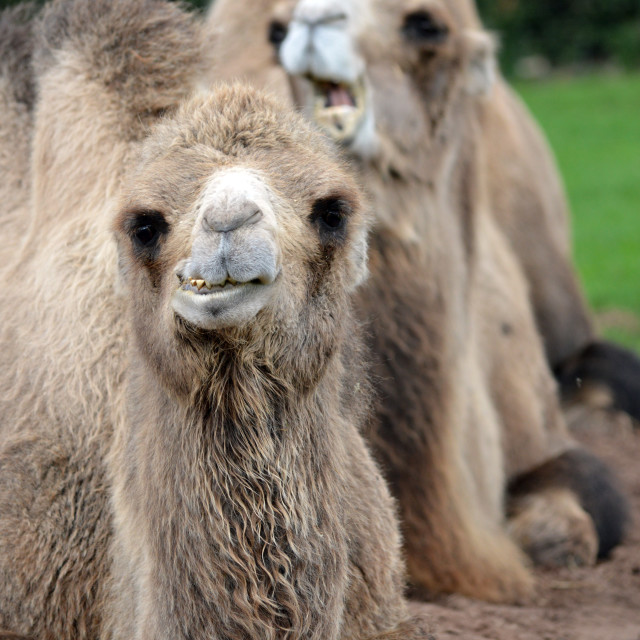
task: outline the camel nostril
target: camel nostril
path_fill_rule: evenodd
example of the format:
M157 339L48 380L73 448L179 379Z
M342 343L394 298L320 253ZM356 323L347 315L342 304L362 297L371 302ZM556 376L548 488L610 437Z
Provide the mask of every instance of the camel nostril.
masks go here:
M247 202L240 206L236 206L232 208L227 208L211 207L206 210L203 217L203 226L208 230L220 233L230 232L245 226L255 224L261 220L264 215L261 209L254 202Z
M243 225L244 226L254 224L258 222L262 219L263 215L263 213L260 209L256 209L252 215L247 219Z

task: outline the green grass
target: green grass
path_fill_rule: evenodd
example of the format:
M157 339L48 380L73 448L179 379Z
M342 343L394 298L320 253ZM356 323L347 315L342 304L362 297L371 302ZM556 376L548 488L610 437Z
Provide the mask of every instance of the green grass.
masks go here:
M640 321L635 322L634 315L640 320L640 76L596 76L556 79L540 83L519 83L516 87L527 103L544 129L556 154L566 185L573 212L574 248L577 265L590 303L596 312L623 310L622 319L604 332L608 337L640 350Z

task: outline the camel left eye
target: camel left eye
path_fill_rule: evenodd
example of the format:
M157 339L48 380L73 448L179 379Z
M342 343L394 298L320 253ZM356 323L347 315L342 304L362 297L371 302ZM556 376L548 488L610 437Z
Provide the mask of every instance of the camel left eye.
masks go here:
M437 20L427 11L417 11L406 16L402 31L403 35L410 41L434 44L438 44L442 42L447 38L449 31L446 25L442 24Z

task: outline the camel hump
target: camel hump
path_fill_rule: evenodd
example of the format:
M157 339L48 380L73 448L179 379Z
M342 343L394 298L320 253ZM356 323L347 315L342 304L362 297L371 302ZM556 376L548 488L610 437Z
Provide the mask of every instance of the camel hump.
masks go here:
M72 65L89 80L107 87L134 110L139 109L160 108L166 100L171 104L185 92L185 70L195 71L202 62L200 30L195 15L186 12L177 4L153 0L132 3L127 0L57 0L44 8L36 30L37 44L35 59L36 73L43 74L60 62Z
M0 14L0 76L7 79L15 100L26 105L30 110L35 100L34 78L31 69L31 63L34 47L33 27L34 17L37 13L37 7L35 3L28 2L23 4L3 10Z

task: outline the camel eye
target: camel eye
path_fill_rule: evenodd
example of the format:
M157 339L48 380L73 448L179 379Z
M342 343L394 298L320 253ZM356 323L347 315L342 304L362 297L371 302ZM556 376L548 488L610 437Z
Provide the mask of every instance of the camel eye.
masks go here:
M282 23L278 21L274 21L269 25L268 36L269 42L277 48L280 46L285 39L288 31L286 26Z
M155 250L162 236L168 232L168 224L161 213L154 211L145 211L133 214L126 225L128 233L132 241L135 251L149 258Z
M315 223L319 230L321 238L327 239L341 231L345 228L347 216L350 212L350 208L347 202L339 198L324 198L318 200L314 203L311 215L311 220Z
M321 213L319 217L321 221L328 229L335 230L339 229L342 225L344 220L344 216L342 212L337 208L329 208Z
M143 247L148 248L156 243L160 235L159 231L152 225L143 225L135 230L134 235L135 240Z
M407 15L402 29L403 35L409 40L418 43L438 44L442 42L447 38L449 31L445 25L435 19L429 12L422 10Z

